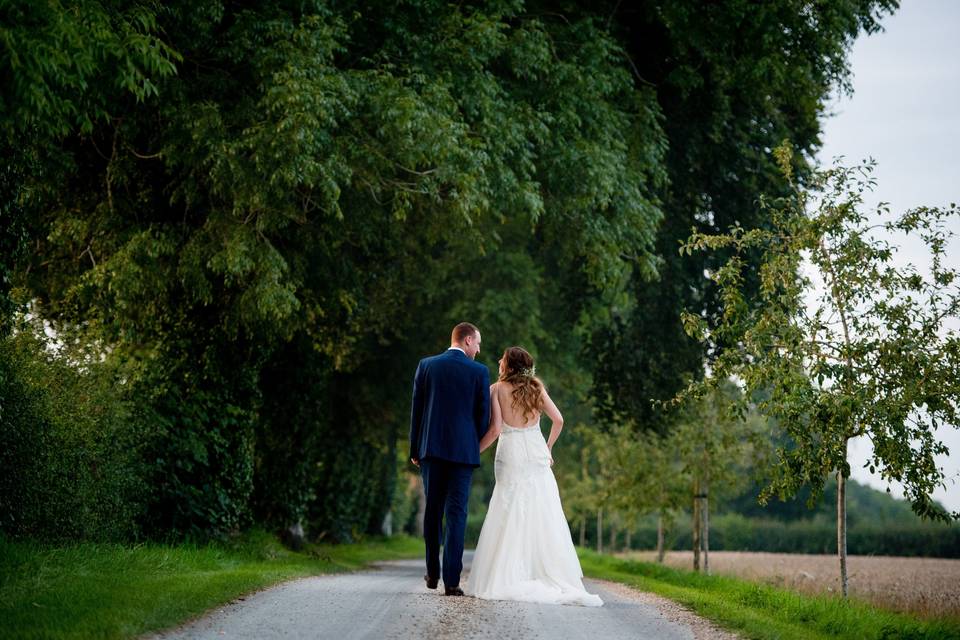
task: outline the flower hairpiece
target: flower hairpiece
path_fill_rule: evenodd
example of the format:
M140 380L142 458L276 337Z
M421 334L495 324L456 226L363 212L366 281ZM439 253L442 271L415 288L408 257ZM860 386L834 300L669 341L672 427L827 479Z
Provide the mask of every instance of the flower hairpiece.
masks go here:
M533 367L519 369L519 376L531 378L535 376L536 372L535 366L531 366Z

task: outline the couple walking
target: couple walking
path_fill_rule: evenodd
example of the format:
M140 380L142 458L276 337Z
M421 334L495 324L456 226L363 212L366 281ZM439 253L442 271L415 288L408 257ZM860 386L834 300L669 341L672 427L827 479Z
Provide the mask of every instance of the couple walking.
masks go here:
M509 347L500 359L498 381L490 385L487 367L474 361L482 343L479 329L470 323L462 323L453 328L450 348L444 353L421 360L414 378L410 438L410 460L420 468L426 496L424 527L427 572L424 578L429 588L436 588L442 575L446 595L465 595L460 583L468 499L474 469L479 466L480 453L497 441L494 469L496 483L481 530L465 593L479 598L559 604L602 605L600 597L584 591L582 573L562 507L552 467L552 448L562 430L563 418L535 373L533 358L522 347ZM542 412L552 421L549 437L545 441L539 426ZM442 574L440 558L441 544L443 548Z

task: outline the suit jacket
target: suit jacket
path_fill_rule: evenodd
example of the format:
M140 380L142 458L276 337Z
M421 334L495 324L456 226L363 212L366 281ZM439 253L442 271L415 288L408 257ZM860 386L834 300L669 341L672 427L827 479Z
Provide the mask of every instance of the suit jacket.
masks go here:
M489 372L486 366L475 362L460 350L451 348L444 353L420 360L414 378L410 433L410 457L418 459L435 458L479 467L479 442L489 427Z

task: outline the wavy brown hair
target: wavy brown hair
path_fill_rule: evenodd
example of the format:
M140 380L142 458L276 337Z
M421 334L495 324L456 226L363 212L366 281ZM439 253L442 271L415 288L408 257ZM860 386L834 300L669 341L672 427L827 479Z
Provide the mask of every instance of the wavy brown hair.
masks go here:
M505 349L503 356L506 371L499 377L500 381L508 382L514 387L512 393L512 407L522 411L525 421L543 409L543 401L542 396L543 384L534 374L534 362L532 357L527 351L520 347L515 346Z

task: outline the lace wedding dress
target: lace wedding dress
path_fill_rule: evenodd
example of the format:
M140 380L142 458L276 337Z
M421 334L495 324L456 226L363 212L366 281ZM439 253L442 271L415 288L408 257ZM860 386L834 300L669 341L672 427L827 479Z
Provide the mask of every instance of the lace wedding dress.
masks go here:
M599 596L585 592L582 580L582 571L562 508L557 484L550 465L550 453L538 422L535 426L518 428L503 424L495 455L495 486L482 527L471 568L464 590L466 594L485 599L512 600L554 604L573 604L600 607L603 603Z

